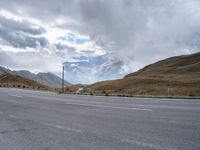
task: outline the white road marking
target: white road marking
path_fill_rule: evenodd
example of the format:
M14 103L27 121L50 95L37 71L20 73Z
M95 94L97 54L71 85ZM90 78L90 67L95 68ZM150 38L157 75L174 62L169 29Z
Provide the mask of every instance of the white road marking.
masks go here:
M182 98L184 99L178 98L166 98L154 97L156 98L150 97L149 98L147 97L148 98L142 97L133 97L131 98L135 98L137 101L137 99L140 100L148 100L163 101L183 101L183 102L187 101L196 102L200 102L200 100L198 99L192 99ZM130 98L130 97L126 97L129 98Z
M62 129L64 129L64 127L59 125L55 125L55 127Z
M102 105L90 104L77 103L71 102L67 102L64 104L71 105L75 105L86 106L99 107L108 108L119 109L134 110L148 111L152 111L152 109L142 108L137 108L129 107L125 107L111 106Z
M51 123L38 122L40 123L44 125L47 125L48 126L57 128L62 129L69 131L72 131L77 133L81 133L82 135L83 131L73 128L65 127L60 125L50 124ZM8 117L12 118L16 117L13 115L8 115ZM2 113L4 112L0 112L0 114ZM39 121L35 121L37 122Z
M18 97L19 98L23 98L23 96L11 94L7 94L10 96Z
M48 123L40 122L40 123L48 126L57 128L62 129L69 131L72 131L77 133L81 133L82 135L83 131L76 129L62 126Z
M165 97L166 96L156 97L158 96L152 97L154 96L146 97L141 95L135 96L134 95L130 97L126 97L114 96L108 96L100 95L102 96L96 95L80 95L66 94L62 94L67 96L82 97L80 96L84 97L82 96L87 97L93 97L108 98L113 98L111 99L121 98L131 100L138 100L136 99L141 100L139 99L144 100L150 100L148 99L163 101L163 100L166 101L193 101L200 102L200 97L199 97L192 99L189 98L188 100L186 96L185 98L183 95L183 98L179 97L174 97L168 98L167 96Z
M76 100L70 99L66 100L68 99L64 99L56 98L58 99L48 97L48 98L36 96L33 97L37 97L41 99L49 100L58 101L65 102L65 104L77 105L88 106L100 107L109 108L121 109L134 110L150 111L152 111L152 109L144 108L137 108L127 107L115 106L111 106L101 105L103 104L99 101L94 101L94 102L99 104L95 105L97 104L83 104L83 102L93 102L89 100L90 101L86 100L88 101L82 100Z
M82 97L80 96L91 97L91 98L94 97L105 98L109 98L119 100L122 98L120 97L108 96L97 96L83 95L79 96L81 95L71 95L63 94L62 96L53 98L51 97L35 96L26 95L29 97L32 97L41 99L57 101L68 102L69 100L73 103L72 101L80 103L87 101L88 103L89 101L92 102L92 100L76 100L72 98L75 97ZM152 100L156 102L157 101L183 101L183 102L185 101L200 102L200 100L196 99L174 99L160 98L156 98L158 97L153 98L137 97L122 97L124 99L134 102L134 100ZM101 101L93 101L96 103L101 103ZM149 110L149 111L153 111L151 110L153 109ZM71 97L66 97L69 96ZM63 99L66 98L68 99Z
M20 104L20 102L15 100L11 100L8 99L5 101L15 103L17 104Z
M13 115L8 115L8 117L13 118L15 116Z
M70 131L73 131L79 133L83 133L83 131L77 129L71 128L63 128Z
M179 150L177 149L166 147L162 147L162 146L149 143L146 143L138 141L126 139L123 139L120 141L125 142L131 144L136 144L134 145L142 146L148 148L150 148L158 150Z

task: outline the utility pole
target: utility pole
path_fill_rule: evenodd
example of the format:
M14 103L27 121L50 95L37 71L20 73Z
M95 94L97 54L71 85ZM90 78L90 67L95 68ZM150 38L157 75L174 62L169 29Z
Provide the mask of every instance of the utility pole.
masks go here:
M62 93L64 93L64 64L63 62L62 71Z
M168 87L168 96L173 96L174 95L174 91L172 87Z
M7 73L7 87L9 86L8 83L9 79L8 78L9 78Z

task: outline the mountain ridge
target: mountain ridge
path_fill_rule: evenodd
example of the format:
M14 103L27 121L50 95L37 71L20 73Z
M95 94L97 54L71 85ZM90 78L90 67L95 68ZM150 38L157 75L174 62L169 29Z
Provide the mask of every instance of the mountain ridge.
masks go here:
M62 81L62 79L61 78L57 76L52 73L49 72L45 73L40 72L40 73L35 74L27 70L18 70L20 71L13 70L13 71L4 67L0 66L0 71L2 72L6 72L8 73L17 75L22 77L27 78L46 85L51 87L56 88L61 87ZM65 82L65 86L69 86L72 84L66 81Z
M200 96L200 52L189 55L177 56L165 59L149 65L143 68L136 72L131 73L125 76L125 77L121 79L99 82L90 85L86 87L97 93L124 94L139 95L167 95L168 88L174 88L174 95L188 96L195 95Z
M200 71L200 52L189 55L184 55L171 57L157 62L152 64L148 65L136 72L131 73L125 76L126 77L128 77L143 73L143 74L148 72L151 71L151 72L156 70L157 69L161 69L158 67L161 67L166 70L164 70L161 72L158 73L170 73L171 70L171 73L184 73L195 72ZM168 68L163 68L163 67L167 67Z
M105 55L101 56L89 57L84 57L76 58L75 61L70 62L66 62L64 63L65 67L65 71L67 72L66 77L66 79L69 79L72 83L77 84L89 84L94 83L98 81L101 81L111 79L116 79L124 76L124 71L122 67L123 65L122 61L116 58L111 58Z
M27 78L22 77L15 74L10 73L6 72L0 71L0 87L5 87L20 88L27 89L44 90L53 91L53 88L40 83L33 80L31 80Z

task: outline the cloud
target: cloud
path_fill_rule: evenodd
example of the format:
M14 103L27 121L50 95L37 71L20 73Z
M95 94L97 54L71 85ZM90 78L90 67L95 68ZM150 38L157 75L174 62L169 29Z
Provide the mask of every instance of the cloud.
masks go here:
M73 27L83 34L89 34L96 42L114 55L128 61L129 66L133 71L139 64L142 66L157 60L176 55L185 54L189 52L196 52L200 50L199 43L198 45L199 37L195 35L199 35L200 19L199 21L200 11L198 8L200 7L200 2L195 0L189 1L185 1L171 0L167 1L153 0L136 0L132 1L81 1L79 8L81 17L80 22L80 26Z
M43 37L38 37L38 38L25 35L26 34L15 32L16 31L8 32L4 31L6 30L2 30L0 29L1 38L9 44L13 46L13 47L20 48L32 47L36 48L38 45L42 46L46 46L48 44L48 40Z
M4 39L4 44L11 45L14 47L19 48L34 47L34 48L40 45L43 47L47 45L48 44L48 40L44 37L40 36L45 32L45 29L36 25L32 24L29 22L22 20L16 20L12 18L7 18L6 16L0 15L0 37L3 41ZM35 37L36 36L38 37Z
M191 53L200 51L200 34L199 30L200 26L200 0L110 0L48 0L48 6L46 1L34 0L35 1L20 0L16 1L14 0L2 0L0 3L0 10L6 11L21 17L23 21L19 21L20 18L11 17L5 18L6 15L0 17L0 30L1 34L0 44L9 44L14 47L36 47L38 50L38 42L41 49L48 49L49 52L45 54L51 58L52 53L56 59L62 57L62 60L87 55L102 55L106 53L112 57L116 57L122 61L127 72L134 71L145 65L171 56ZM67 39L56 39L59 37L66 37L67 34ZM74 33L70 37L68 33ZM88 40L86 42L84 36Z
M58 37L58 40L67 41L73 44L82 45L87 44L85 43L89 42L89 40L85 38L80 38L76 37L76 35L72 33L69 33L66 35Z
M16 53L11 51L7 52L3 51L0 51L0 64L4 66L8 67L12 69L23 70L30 70L31 67L31 71L36 72L47 72L52 71L50 72L60 71L62 66L62 62L63 60L59 57L58 57L54 54L50 54L46 51L40 52L33 52L35 51L29 52L20 52ZM51 61L54 60L54 62Z
M9 31L13 31L11 30L20 31L26 33L28 33L32 35L39 35L45 32L45 29L35 24L29 22L25 20L19 19L18 20L15 18L11 16L6 15L6 11L1 11L0 19L1 25L2 28L6 28L8 32Z

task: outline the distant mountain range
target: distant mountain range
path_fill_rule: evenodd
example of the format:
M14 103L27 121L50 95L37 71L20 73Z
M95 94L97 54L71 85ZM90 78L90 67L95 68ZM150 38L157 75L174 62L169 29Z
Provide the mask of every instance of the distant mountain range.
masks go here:
M20 76L28 79L33 80L37 82L41 83L50 87L56 88L61 87L62 83L62 79L61 78L57 76L52 73L40 73L36 74L29 72L31 71L23 70L17 71L13 71L4 67L1 67L0 65L0 72L4 72ZM67 86L72 85L69 82L65 81L65 86Z
M157 62L153 64L147 66L136 72L127 75L122 79L99 82L94 84L90 85L84 87L95 93L103 93L121 95L127 94L140 95L168 95L168 88L173 88L174 95L189 96L200 96L200 52L193 54L173 57L163 60ZM68 89L72 91L69 87ZM73 88L76 86L72 86ZM82 86L77 86L80 87Z
M19 88L37 90L44 90L53 91L53 88L40 83L33 80L31 80L27 78L22 77L11 73L5 72L5 69L3 69L4 71L1 70L0 73L0 87L6 87Z
M122 68L122 62L116 58L108 58L108 57L104 55L105 56L85 57L80 57L76 60L72 62L65 62L65 72L66 70L65 78L71 82L75 84L78 83L90 84L95 82L120 78L124 76L124 72Z

